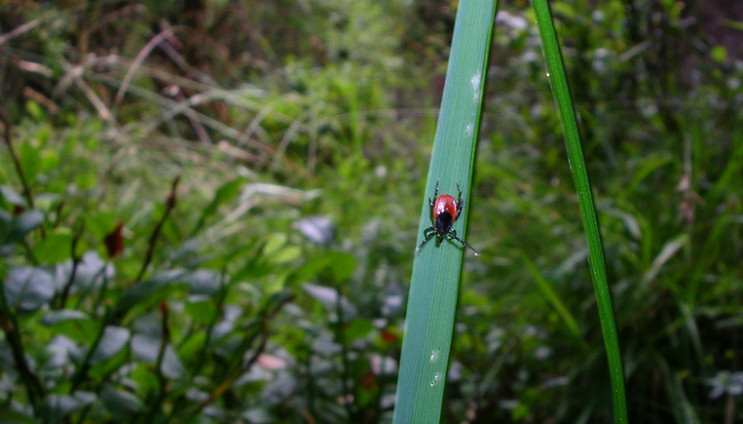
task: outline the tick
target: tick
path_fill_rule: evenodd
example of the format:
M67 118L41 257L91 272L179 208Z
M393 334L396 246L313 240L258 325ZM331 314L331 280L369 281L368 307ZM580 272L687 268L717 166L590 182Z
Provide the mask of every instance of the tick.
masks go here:
M462 192L459 184L457 184L458 196L456 200L451 195L447 194L438 195L438 191L439 183L437 182L435 189L434 196L429 199L429 205L431 209L431 214L432 226L425 229L423 242L418 246L417 251L420 251L427 242L435 237L436 241L436 246L440 246L444 239L455 240L472 250L475 255L479 255L478 251L457 236L457 232L453 228L454 223L463 212Z

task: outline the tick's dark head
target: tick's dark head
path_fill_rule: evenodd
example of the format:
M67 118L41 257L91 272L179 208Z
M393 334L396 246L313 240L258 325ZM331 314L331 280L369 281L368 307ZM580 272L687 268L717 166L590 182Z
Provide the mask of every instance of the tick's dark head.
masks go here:
M434 226L436 230L437 236L437 241L440 243L449 231L451 230L454 220L453 216L448 211L444 211L436 216L434 220Z

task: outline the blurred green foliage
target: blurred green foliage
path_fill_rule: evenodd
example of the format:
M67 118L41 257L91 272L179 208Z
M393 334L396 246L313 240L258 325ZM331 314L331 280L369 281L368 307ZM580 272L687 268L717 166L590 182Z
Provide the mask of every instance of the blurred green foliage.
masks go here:
M4 140L0 149L0 321L0 417L2 422L90 423L95 422L384 422L391 417L407 284L415 242L417 217L456 2L350 1L339 0L214 2L68 2L43 4L18 0L0 4L0 89L11 149ZM628 405L632 422L731 423L743 420L741 367L743 207L741 7L716 2L570 0L552 3L581 123L589 172L595 189L627 378ZM469 220L470 241L483 255L467 261L444 405L444 422L611 422L610 393L578 212L531 12L522 1L501 6L491 60Z

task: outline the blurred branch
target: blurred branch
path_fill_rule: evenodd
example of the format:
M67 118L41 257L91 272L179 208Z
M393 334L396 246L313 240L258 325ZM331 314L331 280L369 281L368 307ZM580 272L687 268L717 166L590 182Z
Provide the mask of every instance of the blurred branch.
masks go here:
M145 59L158 44L173 34L170 30L165 30L157 35L144 46L132 63L124 78L114 99L114 109L118 109L129 86L135 74Z
M113 314L110 308L107 308L100 327L95 339L89 348L81 364L73 375L72 378L72 383L69 392L70 394L74 393L85 379L91 366L91 361L93 356L105 333L105 330L111 321Z
M163 299L160 303L161 323L161 337L160 344L156 360L154 371L159 384L159 389L156 399L151 403L148 416L151 417L155 415L165 399L167 392L167 377L163 374L162 365L167 347L171 340L171 336L168 323L169 311L167 304Z
M4 127L4 138L6 143L17 173L20 179L23 189L23 193L28 205L32 209L35 207L30 187L23 173L21 164L12 142L11 133L11 124L4 110L0 110L0 120L2 120Z
M93 276L90 283L91 287L95 287L95 283L100 276L101 280L101 286L98 290L98 295L97 293L96 299L93 304L92 311L98 310L98 308L103 302L107 293L109 282L109 278L106 274L106 270L109 265L109 262L104 262L99 269ZM81 309L82 306L85 299L80 295L75 309Z
M61 200L57 205L55 208L55 217L54 222L50 225L52 225L52 229L54 229L58 228L62 221L62 213L65 206L65 200Z
M143 264L135 280L140 282L143 276L151 262L154 251L154 248L163 226L174 207L177 199L177 187L180 179L180 175L177 175L173 181L171 191L165 203L166 208L164 214L154 228L149 238L148 247Z
M40 18L20 25L12 30L0 35L0 45L35 28L43 23L45 19L44 18Z
M85 67L82 65L77 65L65 64L65 69L70 76L72 80L94 106L98 112L99 116L113 126L117 124L112 113L101 99L89 85L84 81L82 77Z
M34 410L37 410L39 400L44 397L45 391L41 381L32 371L26 359L23 345L21 337L18 331L19 326L15 316L10 310L7 303L4 289L0 289L0 324L5 334L6 341L10 346L12 355L22 382L26 388L30 402Z
M162 371L162 364L166 348L170 340L170 333L168 323L169 310L167 304L163 299L160 303L161 321L161 341L156 361L155 367L158 378L164 385L165 378Z
M226 274L226 268L222 273L220 278L220 289L218 293L215 297L215 306L218 311L210 321L207 327L203 344L198 353L198 360L196 363L196 369L192 372L191 377L192 378L198 375L198 374L206 363L207 357L207 352L211 345L212 335L215 327L218 323L220 317L224 310L224 304L227 291L225 284Z
M81 261L81 257L76 254L77 245L82 235L84 225L80 224L77 229L73 237L71 244L71 249L72 267L69 278L64 287L58 303L58 309L64 309L71 287L74 282L77 272L78 267Z

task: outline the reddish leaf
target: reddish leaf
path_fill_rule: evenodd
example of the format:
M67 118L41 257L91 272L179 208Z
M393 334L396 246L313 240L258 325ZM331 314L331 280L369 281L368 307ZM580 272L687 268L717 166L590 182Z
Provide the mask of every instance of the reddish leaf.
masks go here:
M106 247L109 259L111 259L119 255L123 252L123 237L122 233L123 221L120 221L115 229L109 233L104 237L104 243Z

